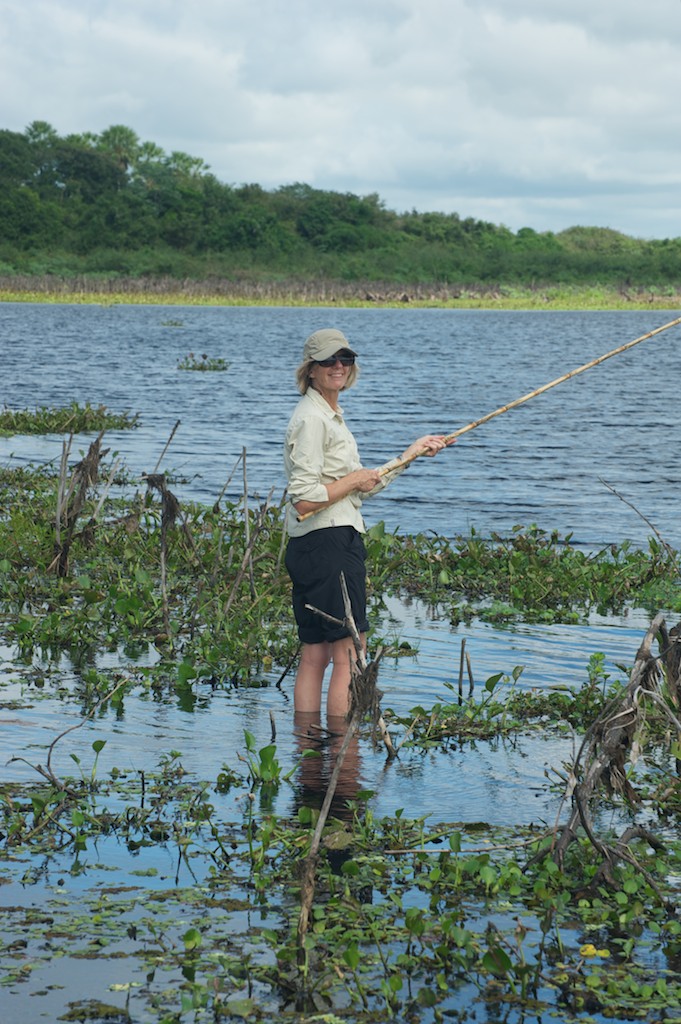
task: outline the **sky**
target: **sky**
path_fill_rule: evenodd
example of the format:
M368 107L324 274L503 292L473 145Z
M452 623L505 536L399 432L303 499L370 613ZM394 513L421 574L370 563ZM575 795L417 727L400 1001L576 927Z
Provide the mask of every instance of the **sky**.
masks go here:
M23 132L32 121L48 121L61 136L125 125L167 152L181 151L204 160L221 183L256 183L268 190L295 183L361 196L376 194L389 210L455 213L511 228L558 232L575 225L611 228L637 238L681 238L681 0L0 0L0 128Z

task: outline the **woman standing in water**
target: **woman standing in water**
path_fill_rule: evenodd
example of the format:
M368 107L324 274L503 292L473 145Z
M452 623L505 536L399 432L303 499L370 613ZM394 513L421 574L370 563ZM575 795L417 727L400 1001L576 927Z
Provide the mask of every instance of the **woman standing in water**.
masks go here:
M341 331L331 327L314 332L305 342L302 361L296 375L301 398L289 422L285 438L284 459L288 482L286 566L293 583L293 608L302 649L294 690L295 712L320 714L323 676L329 663L333 663L327 697L328 718L344 717L348 711L352 645L349 631L342 623L345 612L339 577L343 571L357 628L364 644L367 629L365 551L362 535L365 531L361 510L362 501L381 490L403 470L400 461L417 453L434 456L448 444L442 435L425 435L381 471L362 467L355 439L344 421L339 394L354 384L358 375L357 354ZM309 604L342 622L337 625L307 609Z

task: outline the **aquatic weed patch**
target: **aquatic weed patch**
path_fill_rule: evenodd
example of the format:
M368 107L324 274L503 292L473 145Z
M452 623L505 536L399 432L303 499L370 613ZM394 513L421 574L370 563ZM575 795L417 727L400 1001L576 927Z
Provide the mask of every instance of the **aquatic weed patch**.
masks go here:
M213 357L204 352L200 357L190 352L178 362L177 367L179 370L199 372L225 372L231 364L221 357Z
M6 408L0 410L0 436L10 436L18 434L79 433L88 433L110 430L133 429L138 425L138 414L112 412L102 405L94 407L89 403L81 404L75 401L64 407L40 407L34 410L13 410Z
M346 821L331 820L325 832L314 911L302 968L296 960L295 929L300 860L310 839L314 813L303 808L295 820L254 812L253 784L231 771L231 787L241 814L227 822L214 802L218 786L184 776L178 757L168 756L158 772L147 778L144 795L139 778L118 776L71 794L41 833L4 835L2 872L12 891L0 906L6 943L0 955L5 1005L47 1002L54 961L66 986L61 1002L74 1013L100 1004L100 1020L107 1005L141 1020L147 1012L169 1021L200 1021L205 1012L219 1019L306 1019L314 1013L335 1014L356 1024L392 1017L427 1022L446 1017L464 1020L472 1007L504 1005L509 1015L561 1011L564 1020L615 1009L633 1019L662 1020L662 1009L680 1006L681 977L673 965L681 943L681 926L633 867L620 866L615 889L588 890L598 862L587 841L572 850L561 871L551 859L545 830L440 824L435 828L400 814L376 821L368 808ZM82 846L64 832L87 790L93 825ZM680 866L678 850L647 864L671 899L676 895L667 877ZM12 794L13 811L33 826L35 790L24 786ZM166 869L151 869L139 841L145 830L146 804L155 812L149 842ZM205 793L204 813L197 815L192 790ZM88 983L87 964L96 966L94 987ZM80 978L78 999L69 980Z
M552 822L512 829L407 819L402 812L375 820L370 794L357 794L324 829L310 926L301 951L296 933L301 877L318 811L304 793L301 762L286 763L272 742L259 745L249 733L212 779L188 772L173 750L151 771L101 770L105 739L70 750L68 729L54 740L67 753L68 772L58 772L49 755L33 785L4 783L0 796L0 913L8 939L0 953L1 983L12 1006L44 1005L46 1014L93 1020L123 1018L174 1021L336 1018L358 1024L392 1017L425 1024L482 1013L518 1024L530 1014L581 1020L585 1013L658 1021L679 1008L680 923L673 909L679 885L677 750L669 721L648 710L646 758L625 765L629 783L648 761L642 811L651 827L659 821L666 845L662 850L636 835L628 848L641 867L615 857L611 882L599 877L602 855L582 833L558 866L552 854ZM24 703L47 692L78 706L80 723L97 714L123 720L132 701L170 698L188 710L211 703L218 689L271 683L295 657L279 508L263 503L252 510L220 501L211 509L181 504L162 478L127 502L87 490L62 576L54 572L56 477L0 472L1 634L16 649ZM518 531L511 542L402 537L375 530L368 540L376 622L387 591L417 593L453 617L462 600L472 609L507 601L510 573L530 616L536 614L542 576L549 595L572 579L575 610L592 572L614 600L672 583L676 569L667 550L610 550L592 561L535 531ZM450 684L441 703L392 722L414 756L426 751L448 773L452 746L535 729L585 729L619 692L596 657L577 692L529 693L519 687L520 669L490 677L473 697ZM619 839L601 828L614 815L635 821L639 810L619 795L604 793L598 840L614 850ZM274 796L290 787L298 814L276 816ZM568 770L545 781L554 794L570 785ZM462 561L473 580L467 599L452 585L465 583ZM107 651L114 668L96 662ZM57 667L68 656L69 677Z
M216 685L250 678L265 666L288 663L296 649L289 609L289 584L283 565L282 533L279 511L264 505L251 513L247 530L240 506L228 503L210 509L176 504L172 522L168 510L173 497L167 489L159 500L141 493L131 503L109 498L102 507L94 490L85 499L71 531L64 573L56 572L54 515L59 481L49 474L3 473L0 482L5 494L15 496L0 518L2 596L0 600L0 633L24 654L69 652L77 662L79 651L154 643L162 655L157 669L146 674L183 685L192 679L204 678ZM258 593L253 589L257 565Z
M42 470L0 470L0 634L28 659L36 652L68 652L76 661L82 651L152 643L160 655L157 664L142 674L150 685L186 685L196 679L218 686L261 683L276 669L288 671L298 648L290 612L290 584L283 563L284 541L282 508L264 501L244 515L242 503L218 502L211 508L178 502L163 474L139 480L137 494L127 500L107 492L112 471L100 468L101 481L81 482L74 492L79 503L63 504L60 531L55 528L56 509L67 482ZM588 554L537 528L515 531L510 539L447 538L389 533L379 523L367 536L372 623L379 631L384 594L415 595L454 623L475 616L491 621L576 621L585 619L590 610L620 610L631 605L676 608L680 603L678 558L652 538L647 551L633 551L627 546Z
M581 733L598 714L624 690L623 680L612 680L604 670L602 653L590 657L582 686L575 688L523 689L518 686L524 668L518 665L509 673L497 673L487 679L477 690L462 677L458 684L447 682L443 684L446 698L427 708L420 705L414 706L407 714L397 715L389 710L385 713L389 722L406 730L404 744L421 749L436 747L445 748L456 743L507 736L533 730L560 730Z
M455 623L475 614L488 621L584 622L590 611L618 613L631 605L655 611L660 607L681 611L679 554L651 536L648 551L634 550L627 542L591 553L573 547L571 536L562 537L555 531L547 532L534 525L526 529L518 525L506 539L494 534L488 539L478 536L474 528L468 537L458 537L452 541L440 536L403 536L397 531L389 534L381 523L369 530L368 548L376 566L371 579L376 590L412 594L437 607Z

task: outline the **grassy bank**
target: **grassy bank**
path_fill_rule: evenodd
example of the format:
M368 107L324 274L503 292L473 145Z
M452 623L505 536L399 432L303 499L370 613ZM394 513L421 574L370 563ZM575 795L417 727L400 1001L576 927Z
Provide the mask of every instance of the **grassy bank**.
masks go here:
M201 281L166 278L115 278L91 276L57 277L47 275L42 277L0 276L0 302L33 302L112 305L120 304L236 306L339 307L363 308L384 307L520 310L665 310L681 308L681 288L672 286L630 289L595 285L583 286L548 285L528 287L493 285L408 285L372 282L249 280L212 279Z

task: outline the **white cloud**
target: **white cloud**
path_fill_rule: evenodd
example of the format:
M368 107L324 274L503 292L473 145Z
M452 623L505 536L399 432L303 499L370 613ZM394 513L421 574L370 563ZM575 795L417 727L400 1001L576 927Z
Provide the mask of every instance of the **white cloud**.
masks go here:
M183 150L205 160L219 179L229 183L257 182L269 189L298 180L322 189L379 194L389 208L452 211L510 226L558 231L575 223L605 225L639 236L680 236L681 134L681 0L598 0L325 0L199 0L193 5L173 0L0 0L0 127L21 131L33 120L47 120L61 133L101 130L119 122L168 151Z

